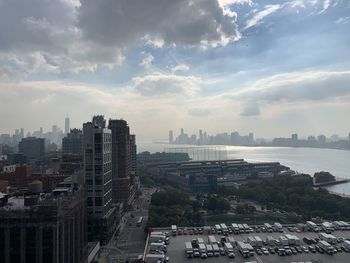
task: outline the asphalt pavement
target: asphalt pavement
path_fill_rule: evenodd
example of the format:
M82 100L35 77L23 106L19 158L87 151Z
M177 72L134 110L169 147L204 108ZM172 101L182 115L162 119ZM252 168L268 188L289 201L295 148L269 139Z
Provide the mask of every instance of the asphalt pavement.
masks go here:
M143 254L147 235L144 230L147 223L148 216L149 202L153 193L154 193L155 189L142 189L142 195L135 200L132 205L133 208L128 211L121 220L123 225L121 232L110 241L108 245L101 248L101 254L100 263L114 263L125 262L126 258L133 256L137 256ZM143 218L142 225L137 227L137 222L141 216Z

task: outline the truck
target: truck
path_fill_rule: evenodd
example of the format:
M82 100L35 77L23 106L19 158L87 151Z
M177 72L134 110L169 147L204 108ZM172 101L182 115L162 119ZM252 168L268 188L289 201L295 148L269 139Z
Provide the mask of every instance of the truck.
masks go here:
M248 246L246 245L249 245L241 241L237 241L237 246L240 253L244 258L248 258L250 256L250 252Z
M175 236L177 235L177 226L175 225L171 225L172 235Z
M262 247L263 243L262 239L258 236L253 237L255 238L256 242L256 246L258 247Z
M333 224L329 222L323 222L321 225L321 227L325 232L329 234L333 231L335 230Z
M211 244L207 244L206 246L207 256L209 257L213 257L214 256L214 252L213 248Z
M215 257L220 256L220 251L219 247L217 243L216 243L212 244L212 245L214 253L214 255Z
M199 251L202 258L206 258L207 256L206 251L206 247L204 243L200 243L199 246Z
M275 246L276 242L276 239L271 236L267 236L266 239L266 241L267 245L271 246Z
M224 249L226 253L229 257L230 258L234 258L235 256L233 248L231 244L231 243L226 242L225 244L224 242Z
M264 223L264 227L266 228L266 231L270 233L274 231L273 230L272 226L268 223Z
M337 243L337 238L334 236L330 234L323 233L322 232L319 236L321 240L323 240L331 244L333 244Z
M209 235L208 238L208 243L213 244L218 244L218 243L214 235Z
M281 232L283 232L283 228L281 224L279 222L275 222L274 225L274 226L276 229L276 231Z
M239 232L240 233L245 233L244 228L242 224L238 224Z
M226 224L223 223L221 224L220 225L222 232L222 234L227 235L228 233L228 229L226 225Z
M282 246L288 246L289 245L289 241L286 237L282 235L282 236L279 237L279 240Z
M320 231L320 229L315 223L311 221L307 221L306 224L306 226L309 231L318 232Z
M164 263L165 261L165 255L163 254L147 254L145 257L145 263Z
M248 224L243 224L243 227L245 231L245 233L249 233L252 232L252 228L250 228Z
M235 247L236 245L236 240L232 237L227 237L226 240L229 244L230 242L232 246Z
M186 257L188 258L192 258L193 256L193 248L191 242L185 242L185 247Z
M198 244L204 244L204 242L203 238L197 238Z
M167 247L164 242L159 243L153 242L151 243L150 244L150 249L151 253L153 251L164 251L164 253L167 249Z
M256 241L254 237L253 236L249 236L247 239L247 242L253 246L254 247L256 247Z
M233 223L231 224L234 234L239 234L239 228L237 224L235 223Z
M217 225L216 223L215 228L217 234L221 234L222 232L221 226L218 224Z
M300 245L300 240L297 236L289 234L286 234L285 236L288 240L289 245L294 245L292 246L299 245Z
M334 251L334 247L331 246L328 242L324 240L320 240L318 244L327 254L332 255L333 255Z

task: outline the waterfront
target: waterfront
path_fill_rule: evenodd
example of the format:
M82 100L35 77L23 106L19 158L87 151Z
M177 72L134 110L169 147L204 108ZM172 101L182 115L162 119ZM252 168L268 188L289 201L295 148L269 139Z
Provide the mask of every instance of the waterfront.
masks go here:
M303 148L275 147L253 147L231 146L220 146L221 150L226 149L226 153L225 156L230 159L241 158L251 162L273 162L277 161L300 173L307 173L312 175L316 172L323 171L328 171L337 177L341 177L350 179L350 151L329 149ZM181 145L155 144L139 144L139 152L147 150L151 152L162 151L169 148L175 147L178 148L183 146ZM330 190L337 193L350 195L350 183L346 183L327 187ZM188 145L183 148L192 147L189 152L191 158L193 153L192 148L196 146L193 146ZM215 146L205 146L210 148Z

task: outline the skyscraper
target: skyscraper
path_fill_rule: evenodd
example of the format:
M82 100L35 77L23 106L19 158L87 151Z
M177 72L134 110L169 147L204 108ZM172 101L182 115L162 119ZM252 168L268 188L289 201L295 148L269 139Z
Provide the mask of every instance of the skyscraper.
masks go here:
M114 232L116 223L116 216L115 209L112 204L112 136L111 131L105 127L105 121L103 116L95 116L91 122L85 123L83 125L83 141L84 163L84 171L87 194L88 230L88 234L89 240L100 240L102 244L108 243Z
M168 140L169 144L173 144L173 132L171 129L169 132Z
M124 120L114 120L110 119L109 122L109 126L108 126L112 133L112 166L113 188L113 199L114 203L125 202L129 202L132 194L131 189L131 185L130 180L132 163L131 152L130 133L128 123Z
M68 134L70 130L70 120L68 116L65 118L65 134Z

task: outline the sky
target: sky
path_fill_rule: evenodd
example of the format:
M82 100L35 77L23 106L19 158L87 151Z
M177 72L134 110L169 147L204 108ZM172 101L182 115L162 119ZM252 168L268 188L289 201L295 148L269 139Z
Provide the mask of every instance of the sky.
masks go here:
M168 129L174 130L176 136L182 126L189 133L197 133L199 128L212 133L238 131L243 134L253 131L257 137L288 136L296 131L301 135L335 134L345 135L349 133L350 99L350 1L343 0L138 0L0 0L0 133L8 133L21 126L30 131L42 128L49 130L54 123L63 127L66 114L70 117L72 127L80 127L95 114L103 114L108 118L126 119L139 141L167 138Z

